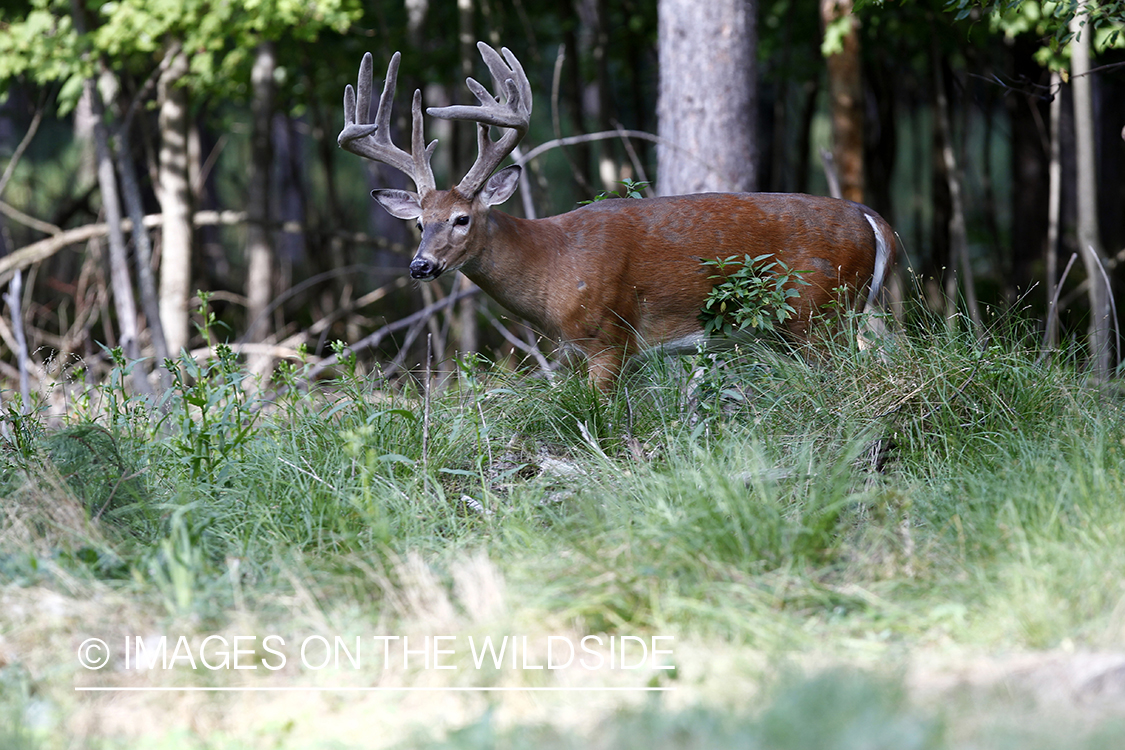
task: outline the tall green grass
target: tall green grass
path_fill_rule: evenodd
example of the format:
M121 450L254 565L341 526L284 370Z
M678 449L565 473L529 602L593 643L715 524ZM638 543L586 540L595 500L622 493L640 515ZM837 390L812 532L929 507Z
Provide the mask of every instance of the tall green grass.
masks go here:
M847 343L812 361L767 345L644 363L607 399L576 374L551 383L498 369L475 357L459 362L458 377L428 395L414 378L388 383L346 361L335 379L307 386L300 364L282 367L269 382L252 383L228 350L204 365L181 362L175 386L152 403L124 392L126 362L109 381L77 396L61 424L13 416L1 474L0 577L7 586L90 586L149 602L170 621L217 628L247 609L265 618L286 618L288 600L300 595L380 623L397 618L414 582L402 561L417 559L453 603L458 565L484 554L504 579L509 615L523 622L595 632L655 632L777 651L839 647L859 641L910 644L945 640L980 648L1120 647L1125 638L1125 422L1119 393L1088 381L1072 357L1041 361L1027 336L1009 330L988 340L936 329L899 335L880 352L857 352ZM771 715L789 700L779 696L774 707L741 720L705 713L687 719L686 738L704 748L742 736L769 747L811 746L808 739L770 740ZM860 701L869 709L901 716L891 734L840 746L946 747L937 717L910 718L881 686ZM622 717L609 728L627 734L650 719ZM678 717L654 723L661 737L679 736Z
M1087 384L1070 361L1039 363L1021 339L994 339L981 347L966 335L900 335L882 357L842 352L815 365L766 347L648 364L606 401L576 375L552 386L472 362L459 379L424 403L417 386L386 387L353 371L305 393L297 369L283 371L276 382L251 389L229 353L202 367L187 363L160 407L128 397L112 379L58 430L23 425L24 443L5 447L11 461L1 480L14 499L63 489L104 539L95 554L133 570L135 585L169 586L169 565L193 567L193 582L221 575L226 558L265 568L280 549L318 557L432 555L434 564L474 548L556 581L576 612L597 612L606 599L589 587L610 550L627 550L626 570L667 582L682 597L700 599L717 584L789 574L816 588L859 577L917 592L985 575L1001 586L1000 565L1029 564L1053 545L1112 550L1121 539L1120 505L1125 432L1116 397ZM622 597L622 621L653 623L648 597L636 592ZM564 548L587 563L554 567Z

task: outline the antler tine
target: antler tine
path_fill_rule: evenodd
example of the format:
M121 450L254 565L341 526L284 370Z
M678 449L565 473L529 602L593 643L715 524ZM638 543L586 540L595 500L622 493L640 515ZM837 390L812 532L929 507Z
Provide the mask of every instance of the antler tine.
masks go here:
M502 102L475 79L467 78L466 85L481 104L475 106L465 105L426 109L429 115L443 119L472 121L478 123L478 158L455 189L463 195L470 196L478 192L495 169L516 146L526 133L529 126L532 101L530 84L519 60L506 47L499 53L484 42L478 42L478 49L491 74L495 89L504 93L506 101ZM499 140L492 141L488 132L489 125L505 129Z
M371 119L370 108L373 77L373 65L371 53L366 53L361 62L355 91L349 84L345 89L344 103L345 125L338 137L338 145L345 150L371 160L386 164L403 173L414 182L420 197L435 190L435 181L430 162L436 140L424 146L420 90L415 92L412 110L412 152L408 153L393 144L389 136L391 113L401 55L397 51L391 58L374 120Z
M493 79L494 85L497 89L504 88L509 95L509 101L513 98L508 81L512 81L515 86L518 97L517 109L526 110L522 113L529 117L532 107L532 95L530 83L521 64L511 51L505 47L501 48L502 57L492 48L483 42L478 42L478 48L488 68Z

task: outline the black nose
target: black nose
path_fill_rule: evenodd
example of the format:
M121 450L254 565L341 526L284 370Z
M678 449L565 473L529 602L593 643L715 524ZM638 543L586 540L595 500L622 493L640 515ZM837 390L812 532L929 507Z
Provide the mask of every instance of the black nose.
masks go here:
M434 261L427 259L415 257L410 264L410 274L412 278L419 279L427 279L435 277L440 273L440 270Z

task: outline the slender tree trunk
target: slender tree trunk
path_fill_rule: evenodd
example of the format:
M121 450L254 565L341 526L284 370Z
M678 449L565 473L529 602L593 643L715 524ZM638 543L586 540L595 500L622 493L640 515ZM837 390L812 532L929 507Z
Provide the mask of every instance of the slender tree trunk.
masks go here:
M19 378L21 403L20 408L20 414L29 414L31 410L29 374L30 364L27 348L23 321L24 315L22 304L22 269L17 269L14 273L3 296L3 301L8 304L12 330L14 336ZM6 243L0 233L0 258L7 254Z
M677 147L657 146L658 194L667 195L713 191L751 191L757 185L756 122L757 65L756 60L756 4L750 0L711 0L703 4L693 0L658 0L658 20L660 83L657 109L661 139Z
M1031 268L1042 254L1047 229L1049 169L1047 152L1050 142L1045 142L1042 133L1043 118L1041 114L1042 99L1038 94L1016 95L1007 96L1011 154L1011 181L1014 188L1011 193L1010 275L1007 280L1013 289L1026 289L1032 279ZM1018 35L1014 41L1011 50L1012 74L1016 80L1027 80L1033 83L1041 82L1042 68L1033 56L1039 42L1029 35Z
M843 24L846 32L841 36L838 49L832 50L826 58L829 97L834 145L833 156L839 179L842 197L858 202L864 202L864 109L859 36L859 19L853 13L852 0L821 0L821 16L826 31Z
M152 393L145 369L138 361L140 357L136 305L121 224L121 207L107 129L104 119L104 107L94 77L84 80L84 95L90 103L92 115L97 179L108 227L110 275L121 345L125 358L133 364L132 377L134 387L141 393ZM72 14L76 31L80 34L86 33L85 11L80 0L72 0Z
M592 4L595 12L593 52L598 110L595 114L597 121L597 131L606 131L614 129L611 115L613 103L608 62L609 54L609 26L607 0L597 0ZM597 142L595 146L597 157L599 181L605 190L615 190L621 177L618 161L614 157L614 150L611 142Z
M997 214L997 206L992 165L996 102L993 95L988 95L984 98L983 107L984 133L979 168L981 184L981 211L992 247L1001 248L1001 240ZM1015 299L1015 290L1009 290L1009 299ZM1000 267L1006 265L1001 262Z
M1047 307L1045 345L1048 350L1053 350L1058 344L1059 328L1058 311L1055 306L1059 281L1058 276L1058 245L1060 233L1062 181L1061 152L1062 87L1061 76L1057 71L1051 74L1051 90L1054 94L1050 106L1050 144L1047 245L1045 251Z
M882 58L865 69L865 86L870 86L872 91L873 117L864 121L864 169L865 203L883 216L892 226L896 225L895 202L897 195L894 191L893 178L899 147L899 129L902 124L902 113L898 105L898 97L902 94L899 70L892 68L885 56L892 53L884 52Z
M456 315L456 336L458 349L462 354L479 351L478 303L477 295L471 295L459 304ZM459 22L459 36L461 51L462 72L468 77L472 73L477 55L476 53L474 27L474 9L472 0L458 0ZM471 288L475 284L467 277L461 276L460 281L461 288Z
M939 96L939 87L944 87L944 77L937 74L942 64L941 51L935 43L930 51L934 59L931 70L931 97L929 111L930 142L929 201L930 224L929 241L930 253L924 273L924 286L928 305L931 310L951 316L952 311L947 308L954 298L945 292L944 286L953 272L955 261L951 256L949 235L952 211L949 190L950 183L944 158L945 138L939 113L946 94L943 88ZM926 246L920 231L916 242L919 247ZM918 217L923 217L926 211L920 207ZM919 148L919 157L923 152ZM925 191L919 190L921 196Z
M809 191L811 146L812 138L812 128L817 109L816 105L819 95L821 85L819 79L807 82L803 87L804 100L801 107L801 111L796 140L796 165L794 169L796 177L793 187L795 192L804 193Z
M1082 15L1073 17L1070 30L1076 34L1071 43L1071 77L1073 89L1077 178L1077 236L1079 248L1088 276L1090 305L1089 342L1092 369L1098 378L1109 378L1112 368L1110 293L1104 269L1104 258L1100 245L1097 210L1096 161L1094 142L1094 125L1090 73L1090 27L1081 27Z
M160 316L169 353L175 357L189 344L189 304L191 292L191 258L192 248L191 197L188 162L188 91L177 83L188 73L188 60L177 41L169 51L171 62L161 77L158 85L160 145L159 156L159 197L163 218L160 275Z
M584 83L581 71L581 48L579 42L581 19L576 3L568 3L569 14L563 38L566 55L562 61L557 98L564 100L563 109L568 112L573 134L586 132L583 89ZM595 195L590 168L590 144L577 144L563 150L580 191L591 198ZM556 113L555 130L556 139L564 136L561 126Z
M272 163L271 130L274 105L274 74L276 63L274 47L271 42L261 42L251 74L252 90L251 162L247 205L248 221L246 239L246 255L248 264L246 288L248 326L243 340L253 343L265 341L269 330L267 308L272 298L275 257L268 227L270 199L270 178ZM255 356L251 371L258 371L261 364Z
M941 132L941 154L947 178L951 205L949 224L951 267L948 271L946 286L947 308L947 318L952 319L952 313L956 311L957 280L959 276L969 314L975 329L979 333L984 329L975 290L975 279L971 265L966 226L961 174L956 155L949 102L945 92L944 77L939 55L934 52L934 76L937 95L937 122Z
M137 181L135 164L132 158L130 141L131 117L124 122L118 135L116 154L124 199L131 222L137 272L142 303L156 360L154 368L159 375L162 389L167 389L171 384L169 373L163 364L169 355L159 311L159 298L152 269L152 253L149 235L143 223L144 209L140 191Z
M138 327L135 298L128 263L124 237L121 226L121 210L114 169L105 126L102 120L103 110L94 80L90 78L85 81L86 94L92 98L94 115L98 118L94 131L98 182L108 227L110 273L121 346L127 360L134 362L140 358ZM137 363L133 367L133 381L139 392L150 392L144 367Z
M789 125L796 102L792 94L795 79L792 62L793 54L802 52L794 46L792 37L800 9L797 3L790 3L786 11L786 16L780 31L780 56L777 61L777 74L780 78L775 85L772 112L772 132L770 136L770 156L768 164L762 164L762 172L768 172L768 177L760 172L759 184L766 189L778 192L792 192L793 177L790 165L790 150L792 146L792 131Z

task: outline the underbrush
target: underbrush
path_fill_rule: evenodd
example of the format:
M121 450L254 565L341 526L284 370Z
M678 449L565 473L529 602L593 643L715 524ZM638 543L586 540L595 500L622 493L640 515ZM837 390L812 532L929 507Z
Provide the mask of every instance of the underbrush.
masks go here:
M247 616L270 623L318 616L390 624L441 610L456 623L481 623L465 561L486 560L497 591L488 618L580 633L652 633L778 651L951 642L975 648L1120 648L1125 641L1125 425L1120 394L1086 380L1072 357L1041 361L1022 335L1008 333L982 343L968 335L932 331L896 337L877 352L858 352L842 344L810 365L799 355L762 345L678 359L652 358L604 399L577 374L548 382L497 369L477 357L457 363L458 376L429 390L410 377L393 385L345 360L335 379L307 385L301 364L282 366L269 383L252 383L229 350L210 363L181 362L175 386L154 403L125 393L127 362L104 384L71 396L65 415L10 417L1 479L0 578L7 587L57 589L74 597L123 596L143 604L150 627L169 622L200 631L221 629ZM739 724L703 711L683 731L701 747L770 731L770 709ZM862 746L945 747L931 720L903 720L915 744ZM641 714L612 720L611 735L650 721ZM661 736L677 736L679 719L667 718ZM1 678L20 664L0 665ZM493 746L467 740L456 747Z

